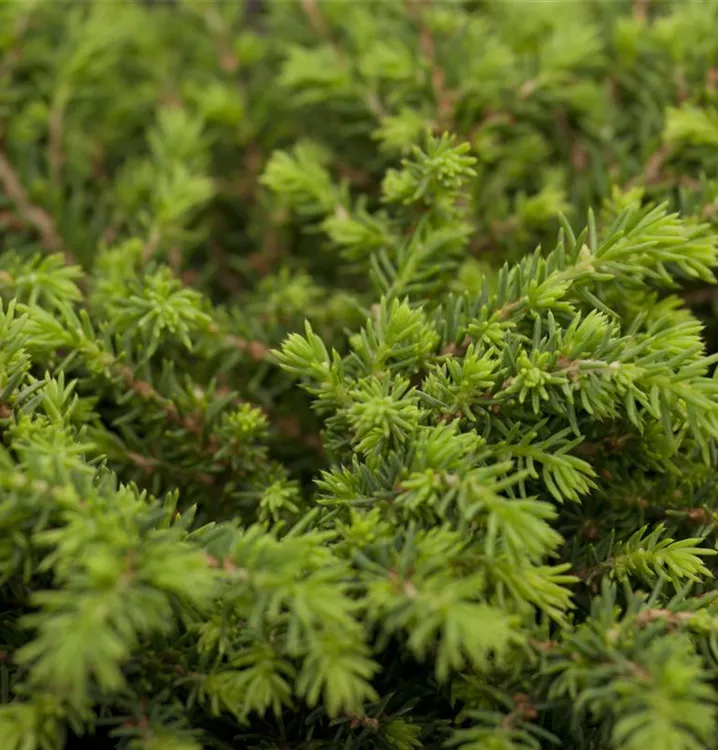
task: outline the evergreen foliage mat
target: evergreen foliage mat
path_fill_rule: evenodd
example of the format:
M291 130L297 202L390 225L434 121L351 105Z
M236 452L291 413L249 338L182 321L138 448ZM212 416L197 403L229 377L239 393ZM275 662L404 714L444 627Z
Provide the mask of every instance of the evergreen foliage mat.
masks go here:
M4 0L0 4L0 750L233 750L545 750L715 750L718 746L718 482L718 292L718 2L450 0L195 2Z

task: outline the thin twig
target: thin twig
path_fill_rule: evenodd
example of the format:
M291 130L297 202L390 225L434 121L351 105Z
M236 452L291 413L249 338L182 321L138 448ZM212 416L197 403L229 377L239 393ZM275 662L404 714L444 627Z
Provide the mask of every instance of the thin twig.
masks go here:
M682 296L684 303L688 306L700 305L712 302L718 298L718 286L711 286L709 287L685 292Z
M430 67L432 88L438 111L438 130L443 131L452 131L454 127L454 95L447 88L445 75L443 70L437 61L434 39L431 30L423 21L417 0L411 0L409 7L419 25L421 49Z
M655 151L647 161L642 172L627 182L626 188L629 189L641 185L645 186L652 185L660 181L663 167L670 154L670 147L666 143Z
M635 624L640 627L654 622L660 620L671 626L678 626L687 623L694 617L694 613L690 612L677 612L662 608L660 609L650 609L642 611L635 619Z
M315 31L327 41L334 46L329 27L318 5L317 0L300 0L300 5L302 10L310 22Z
M64 111L63 107L59 105L55 105L51 110L49 120L48 161L49 159L51 181L53 185L59 188L60 184L62 163L63 162L62 143L62 135L64 124Z
M216 267L216 273L213 278L227 291L233 295L240 295L244 290L243 285L240 279L231 267L225 251L214 241L210 241L208 247L209 255Z
M639 23L645 23L648 16L649 4L649 0L634 0L633 7L633 19Z
M31 202L13 167L5 154L0 149L0 183L5 193L14 203L21 218L28 224L32 225L40 235L43 247L47 253L62 253L67 264L72 266L78 263L70 252L63 248L63 243L52 218L48 212Z
M226 334L222 337L224 342L229 348L233 348L246 354L252 359L256 361L265 361L274 362L274 358L272 357L270 347L258 340L252 340L232 334Z
M142 257L142 262L143 266L148 264L156 252L162 239L160 231L155 226L152 230L143 248Z
M488 227L482 229L483 233L476 232L473 240L470 245L469 252L474 255L479 254L494 245L520 228L520 223L517 217L513 216L503 220L496 220Z
M284 247L281 239L280 228L286 217L283 211L279 210L275 212L268 218L263 235L261 249L247 257L247 261L250 267L261 277L268 276L284 255Z

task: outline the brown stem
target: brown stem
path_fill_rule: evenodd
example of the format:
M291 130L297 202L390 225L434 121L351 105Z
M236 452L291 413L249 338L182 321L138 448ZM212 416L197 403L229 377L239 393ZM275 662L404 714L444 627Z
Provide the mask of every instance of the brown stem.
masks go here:
M31 21L33 9L29 8L26 13L18 18L14 32L14 37L13 44L7 51L4 58L0 63L0 83L5 84L8 82L1 80L4 78L9 78L12 73L15 66L22 57L22 43Z
M485 230L485 234L481 235L476 233L468 251L473 254L479 254L515 231L521 226L518 218L514 216L503 220L496 220Z
M417 0L410 0L409 5L410 10L419 24L420 30L420 42L422 51L430 67L431 82L438 112L437 124L440 131L452 131L454 127L454 95L448 90L444 72L437 61L436 50L433 36L428 26L423 22ZM418 0L426 5L428 0Z
M238 350L249 355L253 360L258 361L273 360L270 353L270 348L265 344L258 340L249 340L233 334L225 334L224 341L227 346Z
M370 173L357 168L340 161L336 161L336 167L340 177L347 180L353 185L359 188L365 188L374 182L374 178Z
M60 183L63 158L62 147L62 135L64 123L64 111L62 107L56 105L51 109L49 120L49 132L48 155L50 167L50 175L52 184L59 188Z
M670 147L666 143L655 151L647 161L642 172L630 180L629 180L625 187L628 189L641 185L647 186L652 185L660 181L663 167L670 154Z
M612 557L602 562L574 572L574 575L583 581L589 583L591 578L598 573L605 570L610 569L613 564L614 560Z
M705 84L706 90L711 95L715 94L718 83L718 67L714 66L708 69L706 76L706 80Z
M529 696L523 693L518 693L513 696L515 707L510 713L506 715L502 721L501 726L506 730L512 729L516 726L536 718L538 713Z
M153 228L147 241L143 249L142 256L142 262L144 266L149 262L155 253L161 241L161 233L157 228Z
M326 40L333 44L329 27L319 7L317 0L300 0L300 5L302 10L310 22L315 31Z
M177 277L181 277L182 267L182 255L180 247L176 245L169 250L167 257L167 262L173 274Z
M558 648L560 644L556 641L540 641L529 638L529 644L541 651L547 653Z
M242 293L243 289L243 285L238 277L230 266L226 253L217 243L212 241L208 246L209 254L215 265L217 272L215 276L216 281L228 292L233 295L238 295Z
M232 48L230 35L221 15L215 8L210 8L205 12L204 17L205 22L209 30L214 36L219 54L220 67L225 73L232 74L238 70L240 62Z
M633 7L633 17L637 22L641 23L645 23L648 16L648 12L649 0L634 0Z
M709 303L718 298L718 285L686 292L682 296L684 303L689 306L699 305Z
M53 219L48 212L31 202L12 165L5 154L0 149L0 183L5 193L14 203L21 219L26 223L34 227L40 236L43 248L49 253L62 253L65 261L69 265L76 265L77 261L71 253L63 248L63 244Z
M465 355L468 348L472 344L472 339L467 335L458 345L452 342L444 346L441 351L441 356L461 356Z
M686 511L686 516L689 521L702 525L712 523L715 521L714 514L703 508L691 508Z
M677 626L685 623L691 620L693 613L689 612L676 612L666 609L649 609L640 613L635 619L635 624L640 627L649 624L658 620L662 620L672 626Z
M140 379L136 379L131 368L118 362L111 354L105 354L105 363L114 374L122 380L127 388L142 399L158 406L163 413L168 423L180 427L196 437L201 447L206 450L209 458L213 461L219 460L214 456L221 446L219 440L215 435L207 434L205 419L203 414L198 412L184 414L180 413L175 403L161 394L148 382ZM203 473L199 478L205 483L210 483L209 474ZM219 463L226 463L229 459L222 459Z
M622 435L612 435L605 438L599 442L586 442L582 443L576 447L577 453L588 456L602 455L608 453L615 453L621 450L626 442L632 437L628 434Z

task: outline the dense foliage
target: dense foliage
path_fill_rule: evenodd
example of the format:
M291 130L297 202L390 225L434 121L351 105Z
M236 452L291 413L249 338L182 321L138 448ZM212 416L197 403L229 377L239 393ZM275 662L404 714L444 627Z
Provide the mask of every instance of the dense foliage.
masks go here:
M464 750L700 750L718 747L718 590L715 586L718 438L715 270L718 246L718 3L433 0L141 3L2 0L0 12L0 749L116 748L123 750L407 750L450 746Z

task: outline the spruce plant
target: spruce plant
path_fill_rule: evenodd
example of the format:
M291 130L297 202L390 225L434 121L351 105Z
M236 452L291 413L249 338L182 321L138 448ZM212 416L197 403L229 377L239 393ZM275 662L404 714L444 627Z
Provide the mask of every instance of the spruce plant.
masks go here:
M718 590L715 586L718 508L718 293L718 4L712 2L467 0L288 0L265 3L5 0L0 3L0 750L233 750L544 750L710 750L718 747Z

